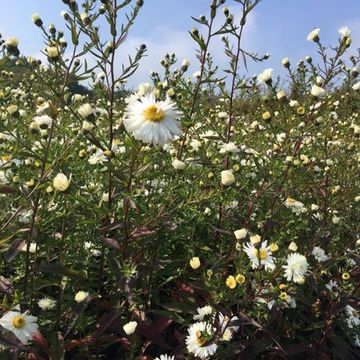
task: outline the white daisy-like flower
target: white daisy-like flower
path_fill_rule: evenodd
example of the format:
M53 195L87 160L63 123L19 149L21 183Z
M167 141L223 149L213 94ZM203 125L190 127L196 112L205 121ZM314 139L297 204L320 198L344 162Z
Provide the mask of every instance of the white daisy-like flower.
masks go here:
M79 107L77 111L80 116L85 119L92 120L94 119L94 110L90 104L89 103L85 103Z
M212 325L207 322L198 322L191 325L188 330L188 335L185 340L186 345L189 352L202 359L205 359L214 354L217 350L217 344L211 341L213 337L216 330Z
M284 201L285 206L292 210L295 214L300 214L304 212L306 212L306 208L303 203L294 199L294 198L289 197Z
M48 298L42 298L44 299L40 299L37 304L38 304L39 308L43 310L50 310L56 307L56 301L52 299Z
M330 280L325 286L328 290L330 293L334 293L338 291L339 290L338 287L338 283L336 281Z
M271 68L267 68L269 69L266 69L261 73L257 76L257 79L263 82L267 83L271 81L272 79L272 75L274 70Z
M310 32L307 37L307 40L310 41L314 41L318 40L320 32L320 28L316 28Z
M308 270L308 263L306 257L298 253L293 253L288 255L287 260L287 264L282 266L285 270L285 277L286 277L288 281L293 281L300 284L304 283L305 279L304 276L307 274Z
M274 259L272 255L271 246L267 246L267 241L263 241L260 246L258 250L251 241L244 245L243 248L245 252L248 256L250 260L253 269L257 268L262 265L263 265L266 271L274 271L275 267Z
M27 314L27 312L23 313L19 311L8 311L0 320L0 325L4 328L12 332L23 344L27 344L28 342L38 330L37 317L32 316Z
M352 89L356 91L360 90L360 81L356 83L352 86Z
M88 160L89 164L93 165L102 164L107 161L108 161L108 158L104 155L104 151L100 149L99 149L91 156L90 156Z
M138 94L139 96L143 96L152 92L154 88L152 84L146 82L144 83L139 84L138 89Z
M360 326L360 316L359 311L358 311L350 305L346 305L345 310L347 317L347 319L346 320L349 327L349 328L353 328L359 326Z
M165 354L164 354L160 355L161 356L155 358L154 360L173 360L175 359L174 356L172 356Z
M289 308L294 308L292 309L296 308L296 302L295 298L291 297L293 296L288 295L286 301L286 303L291 307Z
M193 319L196 320L203 320L204 318L205 317L212 314L213 313L213 309L210 305L206 305L206 306L200 308L199 306L197 309L197 314L193 316Z
M339 34L343 37L341 38L346 37L350 36L351 32L351 30L346 26L344 26L338 29L340 30L338 30Z
M181 136L181 130L178 119L181 114L177 109L175 103L168 98L163 101L157 101L152 94L146 94L146 95L137 100L130 102L127 107L123 122L125 127L137 140L141 140L147 143L157 145L163 145L173 140L175 136Z
M304 204L301 202L294 199L290 197L288 197L285 201L285 206L289 207L290 208L299 208L304 207Z
M327 94L326 90L319 86L314 84L312 87L310 92L312 96L319 98L324 98Z
M48 128L51 124L52 122L52 118L50 116L46 115L40 115L42 116L38 116L34 117L33 121L42 129L44 129Z
M221 154L228 153L233 153L235 154L240 152L240 149L232 142L228 142L230 143L226 143L222 145L221 145L219 153Z
M322 248L318 247L314 247L312 253L312 254L318 262L323 262L328 260L329 258L325 253L325 252Z

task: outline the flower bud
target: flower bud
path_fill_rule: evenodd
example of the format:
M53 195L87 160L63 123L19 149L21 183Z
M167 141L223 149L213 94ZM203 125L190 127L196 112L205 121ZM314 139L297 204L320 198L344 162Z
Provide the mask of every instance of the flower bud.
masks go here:
M53 180L53 186L57 191L64 192L69 188L70 182L66 175L62 173L58 173Z

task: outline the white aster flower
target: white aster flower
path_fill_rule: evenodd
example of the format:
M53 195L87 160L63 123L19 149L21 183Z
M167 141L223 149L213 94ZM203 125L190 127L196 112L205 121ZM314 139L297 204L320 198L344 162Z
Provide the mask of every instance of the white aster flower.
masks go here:
M175 136L181 136L181 129L178 119L181 114L176 108L176 104L168 98L163 101L156 101L155 97L151 94L147 94L139 99L128 103L123 122L125 127L137 140L141 140L147 143L156 145L160 144L163 145L173 140Z
M40 299L37 304L38 304L39 308L43 310L50 310L56 307L56 301L52 299L48 298L42 298L44 299Z
M146 82L144 83L139 84L138 89L138 93L139 97L143 96L152 92L154 88L152 84Z
M356 309L349 305L346 305L345 310L347 317L347 319L346 320L349 327L350 328L352 328L360 326L360 315L358 311Z
M38 318L27 314L27 312L23 313L19 311L8 311L0 320L0 325L4 328L12 332L23 344L27 344L28 342L38 330L38 326L36 322Z
M290 100L289 103L290 108L291 107L295 107L299 105L298 101L296 100Z
M266 69L261 73L257 76L258 80L259 80L266 83L270 82L272 79L273 69L271 68L267 68L269 69Z
M243 248L245 252L248 256L251 262L253 270L254 269L259 267L262 265L264 266L266 271L273 271L275 268L274 259L270 248L272 247L268 246L267 245L267 241L263 241L260 246L258 250L251 241L249 242L244 245Z
M335 281L331 280L325 285L328 290L330 293L334 293L338 291L338 283Z
M217 344L211 341L216 329L210 324L206 322L197 322L190 326L188 330L188 335L185 340L186 345L189 352L202 359L205 359L214 354L217 350Z
M154 360L173 360L175 359L174 356L172 356L165 354L164 354L160 355L161 356L155 358Z
M80 106L77 111L80 116L85 119L89 120L93 120L94 118L94 110L90 104L88 103L87 103Z
M102 164L107 161L108 161L108 158L104 155L104 151L100 149L99 149L91 156L90 156L88 160L89 164L93 165Z
M294 213L299 214L305 212L306 209L303 203L294 199L294 198L289 197L284 201L285 206L292 210Z
M197 314L193 316L193 319L196 320L202 320L207 316L212 314L213 313L213 309L210 305L206 305L206 306L200 308L199 306L197 309Z
M325 252L322 248L318 247L314 247L312 253L312 254L318 262L323 262L328 260L329 258L325 253Z
M52 121L51 117L47 115L40 115L42 116L38 116L34 117L33 121L42 129L46 129L47 128L51 125Z
M288 281L293 281L300 284L304 283L305 279L304 276L307 274L308 270L308 263L306 257L298 253L293 253L288 255L287 260L287 264L282 266L285 270L285 277L286 277Z
M319 86L314 84L313 86L312 84L311 92L310 90L312 96L316 97L321 98L325 97L327 93L326 92L323 88Z
M339 34L343 37L341 38L348 37L349 37L351 33L351 30L346 26L344 26L338 29L340 30L338 30Z
M221 144L220 150L220 154L229 153L233 153L235 154L240 152L240 149L232 142L228 142L230 143L226 143L222 145Z
M307 39L309 41L317 41L319 39L320 29L321 28L316 28L308 34Z
M356 91L360 90L360 81L356 83L352 86L352 89Z

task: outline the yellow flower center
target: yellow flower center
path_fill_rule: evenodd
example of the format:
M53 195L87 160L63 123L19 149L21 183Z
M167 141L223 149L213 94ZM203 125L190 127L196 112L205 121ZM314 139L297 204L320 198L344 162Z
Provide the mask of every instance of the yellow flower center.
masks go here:
M206 342L206 341L202 336L202 335L201 331L197 331L196 333L197 339L197 343L200 347L203 346Z
M289 198L288 196L287 201L289 204L293 204L296 203L296 200L290 197Z
M20 329L24 327L26 323L25 319L24 317L20 315L16 315L12 320L12 324L16 329Z
M300 107L297 109L297 113L300 115L304 115L305 113L305 108L304 107Z
M2 155L4 156L0 156L0 159L5 162L11 160L11 155Z
M266 249L260 249L259 252L259 256L260 260L265 260L268 256Z
M164 111L160 109L155 105L151 105L144 110L143 114L146 120L153 122L159 122L163 119L165 115Z

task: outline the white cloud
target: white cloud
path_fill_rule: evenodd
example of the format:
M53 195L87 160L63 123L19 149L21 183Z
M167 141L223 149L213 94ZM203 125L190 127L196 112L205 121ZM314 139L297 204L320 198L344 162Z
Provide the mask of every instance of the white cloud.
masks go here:
M187 32L177 31L167 27L159 27L148 37L129 37L120 48L118 54L124 54L123 58L126 58L127 54L134 54L134 49L145 43L148 49L147 56L142 60L139 68L135 75L130 79L129 84L135 86L141 82L148 81L150 70L161 71L161 67L160 62L166 53L175 52L180 66L181 62L185 58L189 59L191 64L189 70L189 75L198 70L199 62L196 55L197 44L191 38ZM244 40L241 46L246 50L252 52L256 52L257 38L255 15L251 13L248 18L244 34ZM213 57L214 63L219 66L220 71L227 68L228 59L225 54L223 44L219 37L213 39L210 48L210 52ZM245 69L241 64L240 72L245 73ZM236 17L234 21L240 21Z

